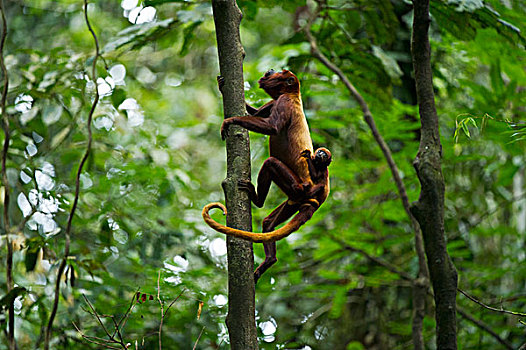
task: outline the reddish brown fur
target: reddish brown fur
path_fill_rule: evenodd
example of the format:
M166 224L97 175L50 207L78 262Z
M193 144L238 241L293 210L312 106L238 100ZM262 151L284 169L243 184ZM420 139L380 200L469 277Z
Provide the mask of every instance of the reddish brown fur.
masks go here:
M259 81L259 86L264 90L275 100L269 117L265 118L255 116L233 117L224 120L221 130L223 139L230 124L240 125L252 131L269 135L269 155L278 159L284 163L299 177L302 182L312 182L309 176L305 159L301 155L302 151L309 150L313 153L313 148L309 130L303 110L300 91L300 84L298 78L291 72L286 70L262 77Z
M332 160L331 154L326 148L319 148L311 158L310 151L306 150L301 154L307 162L312 174L316 174L314 186L299 183L299 178L292 173L290 169L274 158L269 158L264 164L258 178L258 193L250 182L241 182L239 186L248 191L251 200L255 203L264 203L264 198L260 201L258 194L265 196L272 180L282 188L289 198L264 220L264 227L269 222L280 221L273 226L276 226L298 211L296 215L291 221L281 228L270 232L256 233L230 228L215 222L209 215L209 210L215 208L221 209L226 215L226 209L221 203L211 203L204 207L202 214L204 219L211 227L220 232L257 243L267 243L279 240L289 235L311 218L313 214L326 199L329 192L329 185L328 166ZM317 155L324 152L327 156L322 159ZM280 219L284 212L288 214L286 218ZM277 171L265 171L268 167ZM281 183L286 179L288 183ZM261 182L262 177L267 178Z
M299 79L287 69L277 73L270 71L259 80L259 85L274 99L257 110L247 104L247 109L252 115L225 119L221 128L221 134L224 140L230 124L236 124L255 132L270 135L269 142L270 157L263 166L258 177L258 194L250 182L241 182L240 187L248 191L252 201L259 207L263 205L271 182L275 182L285 193L289 199L276 208L272 213L263 220L263 234L255 233L234 229L221 225L210 218L208 211L213 208L220 208L226 213L224 206L219 203L213 203L204 207L202 215L206 222L217 231L255 242L263 242L266 256L265 261L255 270L255 281L272 265L277 261L275 241L284 238L304 224L325 200L329 193L329 180L327 167L331 160L330 152L325 149L318 149L311 159L313 148L309 130L303 110L300 91ZM292 220L280 229L274 230L277 226L296 214ZM220 90L224 81L218 79Z

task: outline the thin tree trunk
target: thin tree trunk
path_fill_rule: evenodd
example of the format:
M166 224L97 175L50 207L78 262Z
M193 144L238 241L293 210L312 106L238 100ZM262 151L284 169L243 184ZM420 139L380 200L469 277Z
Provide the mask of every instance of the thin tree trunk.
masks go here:
M437 348L441 350L457 349L456 332L456 306L457 272L447 252L446 241L444 231L444 201L445 185L441 169L441 161L442 147L440 141L437 112L435 106L430 59L430 47L428 33L430 20L429 13L429 0L414 0L414 15L412 39L412 52L418 102L421 121L421 137L419 150L414 162L414 166L421 184L421 193L418 201L411 206L411 211L419 223L422 230L430 277L434 292L436 308L435 312L437 339Z
M255 319L255 290L253 274L254 267L252 243L228 236L227 240L228 268L228 313L226 322L229 332L231 350L247 350L258 349ZM234 116L241 116L246 114L244 93L243 70L244 51L240 41L239 26L242 14L234 0L212 0L213 12L218 48L220 71L225 80L223 90L224 114L226 118ZM247 193L237 189L237 183L239 179L250 179L250 155L248 131L238 126L231 126L226 140L227 158L227 176L223 183L228 212L226 220L228 226L249 231L252 231L251 216L251 205Z
M2 150L1 171L2 182L4 189L3 218L3 228L6 238L7 255L6 258L6 294L12 291L14 286L13 275L13 248L12 243L9 237L11 232L10 225L9 211L10 195L10 190L7 175L7 158L10 139L9 119L6 107L7 105L7 97L9 82L8 72L4 60L4 47L7 35L7 25L4 2L0 0L0 7L2 22L2 34L0 38L0 67L3 77L3 85L0 103L2 118L2 127L4 134L4 142ZM16 350L15 327L14 298L7 306L8 321L7 334L8 349L12 350Z

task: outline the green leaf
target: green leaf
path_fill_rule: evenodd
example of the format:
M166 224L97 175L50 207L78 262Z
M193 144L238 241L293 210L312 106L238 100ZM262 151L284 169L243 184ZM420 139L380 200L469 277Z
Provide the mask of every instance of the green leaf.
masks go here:
M502 77L501 67L500 64L500 60L497 58L493 64L491 66L490 71L490 75L492 88L495 93L500 96L503 93L504 89L504 83Z
M189 48L190 44L195 36L195 32L197 28L200 24L201 25L202 21L195 21L197 22L192 22L189 26L185 27L183 31L184 39L183 44L180 51L180 55L185 57L188 53Z
M17 286L19 287L14 287L10 292L3 296L0 300L0 306L8 308L13 302L19 296L25 295L27 291L27 289L23 287Z
M254 20L258 12L259 7L256 1L247 1L241 0L237 2L246 20Z
M111 96L111 99L113 106L117 109L120 105L126 98L126 93L123 89L119 88L115 88Z
M460 124L462 129L468 138L470 138L470 132L468 126L467 128L466 120L468 119L464 119Z
M332 301L332 304L329 316L334 319L341 317L342 313L345 308L345 305L347 301L347 296L348 288L345 286L337 289L336 293Z
M347 344L346 349L347 350L363 350L366 348L358 341L351 341L351 342Z
M25 259L24 260L26 271L29 272L34 270L37 261L38 255L38 251L34 252L30 251L27 251L25 255Z
M25 254L24 261L25 267L27 272L33 271L36 265L36 264L40 250L43 246L44 242L42 241L40 237L34 237L36 238L27 239L25 243L27 248Z
M170 18L162 21L145 23L141 24L136 24L125 29L118 33L116 38L106 44L101 53L108 53L116 50L126 45L130 44L132 49L137 49L156 41L163 36L171 32L171 29L180 24L180 22L174 18Z
M500 14L484 4L482 1L467 1L455 0L451 1L433 0L430 3L430 11L437 23L440 23L441 29L451 33L456 37L462 40L472 40L475 36L478 29L491 27L495 29L504 38L513 43L517 43L526 44L526 39L521 33L520 29L500 18Z
M373 54L381 61L384 68L387 73L391 78L396 79L400 78L403 74L403 73L398 64L396 60L387 53L380 48L379 46L373 45Z

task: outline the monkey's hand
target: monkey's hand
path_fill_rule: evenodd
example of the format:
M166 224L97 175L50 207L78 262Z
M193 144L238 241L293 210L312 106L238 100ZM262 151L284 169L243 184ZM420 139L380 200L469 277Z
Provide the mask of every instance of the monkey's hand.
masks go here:
M250 180L243 179L239 179L238 182L238 188L241 190L246 191L250 193L255 193L256 191L254 186L251 182Z
M228 118L224 120L221 127L221 132L220 130L222 140L225 140L228 135L228 126L232 124L231 119L233 118Z
M304 158L311 158L311 151L308 149L304 149L306 150L302 151L300 155Z
M223 76L219 75L218 74L217 79L218 87L220 92L223 93L223 89L225 82L225 78Z
M305 182L300 185L301 187L301 191L306 193L306 192L310 191L310 190L312 186L313 185L309 182Z

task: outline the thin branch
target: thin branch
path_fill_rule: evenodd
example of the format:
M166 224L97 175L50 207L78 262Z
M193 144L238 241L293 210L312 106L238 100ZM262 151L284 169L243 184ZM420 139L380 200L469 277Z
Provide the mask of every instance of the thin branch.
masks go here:
M416 280L409 274L386 261L372 255L371 255L363 250L350 245L342 239L335 235L331 233L326 233L330 238L335 241L342 245L344 249L357 253L365 257L375 263L385 268L389 271L400 276L402 278L413 283Z
M4 50L7 34L7 24L3 0L0 0L0 9L2 20L2 35L0 39L0 66L4 77L2 93L0 103L0 107L2 111L2 126L4 134L4 142L2 151L1 170L4 189L3 218L3 227L6 237L7 256L6 257L6 294L12 290L14 285L12 272L13 266L13 248L9 236L10 232L9 213L10 191L8 181L6 164L8 151L10 140L9 117L6 109L7 105L7 96L9 84L9 80L7 68L4 59ZM14 335L14 299L8 306L8 347L12 350L16 349L16 343Z
M60 293L60 287L61 277L66 266L70 250L71 234L72 221L78 204L80 193L80 176L91 151L92 139L92 135L91 124L95 109L98 103L99 99L98 87L96 82L97 78L96 70L97 60L100 55L99 43L96 35L90 24L88 16L88 0L84 0L84 11L85 21L88 28L93 37L96 49L95 55L92 66L92 80L95 86L95 97L88 115L87 125L88 135L88 139L85 153L80 162L76 176L75 195L73 203L67 223L65 234L65 241L64 256L59 267L56 280L54 301L53 306L48 323L46 331L45 344L45 350L48 350L52 331L52 326L57 312Z
M73 322L72 323L73 325L81 336L82 338L91 343L102 346L108 349L115 349L119 350L122 348L109 345L108 345L106 340L101 338L89 336L84 334L77 325Z
M510 199L503 199L498 201L494 207L489 208L485 211L481 213L476 213L479 215L472 219L468 218L465 222L467 229L474 227L476 227L489 217L494 214L498 211L502 209L504 205L510 203L514 203L522 199L526 198L526 191L516 195L515 195Z
M108 339L99 338L99 337L85 335L74 322L74 326L84 339L90 342L112 349L129 349L122 335L121 329L123 329L130 314L136 304L136 300L137 292L133 294L130 304L122 318L117 322L114 315L104 315L98 313L93 305L85 295L82 295L86 303L89 307L89 309L83 309L88 313L94 317L105 332ZM111 318L114 328L112 335L109 329L103 324L102 318ZM115 347L109 344L117 344L121 347Z
M161 315L160 323L159 325L158 336L159 350L162 350L162 329L164 318L164 306L162 301L160 298L160 284L161 270L159 269L158 277L157 282L157 299L160 305Z
M204 325L193 347L193 350L196 350L197 346L198 343L202 335L205 328Z
M489 303L495 303L510 302L515 301L526 298L526 293L518 293L520 294L513 295L506 297L502 297L494 298L489 301Z
M477 304L491 311L497 312L500 313L508 314L521 317L526 317L526 313L524 313L513 311L506 310L501 307L500 309L495 308L487 305L482 302L474 297L470 295L461 289L457 288L458 291L466 297Z
M111 334L112 338L114 338L116 334L121 342L123 341L123 338L119 328L118 325L117 321L115 319L114 315L111 315L110 317L112 321L114 326L114 330L112 336Z
M90 313L97 321L105 332L108 339L104 339L96 337L90 336L83 337L88 340L91 339L95 339L99 341L105 342L106 346L109 343L113 344L117 344L121 346L121 348L125 349L127 348L125 344L117 323L116 323L113 315L99 315L94 306L84 294L82 294L85 301L88 305L92 312L86 311ZM102 321L101 317L108 317L112 319L115 329L112 335L106 327ZM115 339L116 333L119 339Z
M124 315L119 321L117 325L118 328L123 329L126 323L128 318L136 304L136 296L139 291L139 288L137 288L137 289L133 295L129 306Z
M342 25L332 18L332 16L327 11L326 16L333 25L334 25L343 33L350 45L352 45L356 44L357 40L353 39L351 34L347 32L347 31Z
M164 321L165 318L169 310L172 306L182 295L186 290L186 288L183 288L183 289L179 294L168 306L165 312L164 309L164 304L161 299L160 296L160 286L161 270L159 270L157 282L157 299L160 305L161 315L161 317L158 331L159 345L159 350L162 350L162 328Z
M501 337L494 331L490 328L490 326L480 320L477 319L459 306L457 306L457 312L464 318L472 322L473 323L482 330L486 332L492 336L500 343L504 345L508 349L512 350L514 349L513 345L506 340Z
M186 290L186 286L179 294L169 305L166 310L164 314L164 316L165 318L169 310L172 306L182 295Z
M90 308L92 312L92 315L96 318L98 322L101 326L105 332L107 336L111 339L112 337L102 321L96 310L92 304L87 297L83 294L82 293L83 298Z

